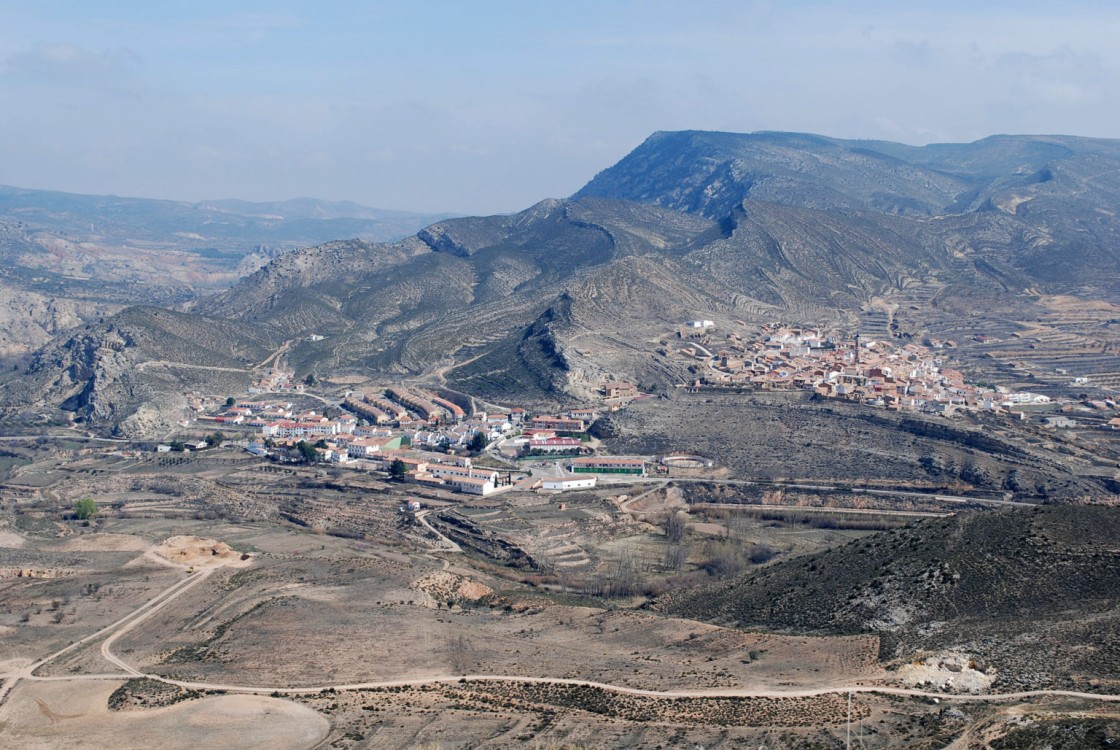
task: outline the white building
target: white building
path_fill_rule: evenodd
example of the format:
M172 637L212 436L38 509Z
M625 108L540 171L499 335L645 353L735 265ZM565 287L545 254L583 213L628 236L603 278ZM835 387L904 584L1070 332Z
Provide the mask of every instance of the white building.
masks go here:
M558 478L547 478L543 480L542 485L543 489L547 490L566 491L580 489L590 489L596 486L597 477L593 475L587 476L566 475Z
M476 476L445 476L442 480L445 485L460 492L485 496L494 493L498 489L490 479Z

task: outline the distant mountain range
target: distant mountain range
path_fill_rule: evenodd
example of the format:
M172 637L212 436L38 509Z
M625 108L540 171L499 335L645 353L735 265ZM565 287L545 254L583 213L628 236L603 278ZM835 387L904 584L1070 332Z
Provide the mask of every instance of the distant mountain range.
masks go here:
M1120 373L1117 294L1120 275L1120 145L1118 141L1046 136L998 136L971 143L917 147L798 134L658 133L567 200L547 200L515 215L443 220L400 242L337 241L282 255L225 292L198 300L173 317L184 336L151 335L171 320L151 308L108 319L45 346L27 371L6 385L11 400L50 410L63 403L98 424L117 425L144 406L151 422L167 421L179 406L173 395L202 374L137 369L144 361L179 361L190 352L184 341L226 341L216 355L229 370L249 366L262 348L285 346L286 361L301 373L358 371L387 378L422 377L494 399L552 403L587 397L607 375L627 378L659 393L689 374L657 352L666 333L687 319L827 322L876 335L957 339L957 354L979 379L1038 388L1057 388L1072 373L1107 379ZM980 332L1005 341L1025 333L1040 337L1041 347L994 349L973 339ZM106 338L123 342L105 353Z
M0 357L19 355L46 342L50 337L86 321L117 312L128 304L175 304L201 292L225 287L286 251L341 237L353 237L376 241L396 240L448 215L384 211L346 202L330 202L307 198L269 203L223 200L194 203L110 196L94 196L0 186Z
M183 248L235 256L247 254L260 246L290 247L312 245L339 238L353 237L373 241L396 240L450 214L425 214L369 208L352 202L334 202L308 198L259 203L237 200L211 200L194 203L154 199L88 195L0 186L0 220L75 238L96 238L109 243L170 243Z

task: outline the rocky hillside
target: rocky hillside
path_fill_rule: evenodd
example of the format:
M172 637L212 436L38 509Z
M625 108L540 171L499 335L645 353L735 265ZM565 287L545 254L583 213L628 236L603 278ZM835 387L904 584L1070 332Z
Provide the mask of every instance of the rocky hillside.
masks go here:
M961 367L990 381L1031 388L1035 370L1067 383L1070 374L1120 378L1120 331L1110 329L1120 310L1113 302L1120 273L1120 241L1114 207L1120 197L1120 147L1117 142L1055 137L996 137L974 143L917 148L878 142L854 142L795 134L685 133L658 133L570 199L544 201L516 215L443 220L398 243L333 242L278 257L229 291L197 302L190 309L204 331L220 320L252 327L256 339L285 346L286 361L300 373L354 371L391 378L424 377L486 397L545 403L585 397L607 376L632 379L651 391L662 391L686 377L679 364L657 354L662 339L684 320L805 321L918 340L926 336L959 340ZM996 351L978 343L977 334L1033 342ZM70 400L68 389L55 387L42 393L44 408ZM40 358L36 372L45 374L53 358Z
M743 627L823 633L879 633L884 657L902 664L931 653L961 652L972 656L1001 687L1119 685L1120 677L1120 551L1115 543L1120 529L1120 508L1096 506L1052 506L968 514L919 522L902 529L880 533L816 555L780 562L734 579L667 597L659 607L673 614Z
M1007 436L1015 436L1018 425L1011 416L987 415L983 419L949 421L916 413L873 409L840 400L818 398L807 392L689 393L674 388L663 398L635 403L624 410L603 416L592 426L596 436L606 441L611 452L621 455L659 455L677 451L698 453L731 470L733 476L832 485L872 486L890 482L897 487L942 487L948 495L974 490L993 497L1009 491L1021 500L1043 501L1049 498L1105 498L1117 494L1120 484L1101 476L1085 476L1079 468L1085 455L1062 453ZM730 486L717 502L740 502ZM754 439L735 439L744 432Z
M196 203L74 194L0 186L0 329L0 362L16 360L64 331L134 304L176 305L203 291L225 288L286 251L342 237L359 237L374 241L396 240L444 216L378 210L353 204L303 199L265 204L228 200Z
M937 144L921 147L874 141L850 141L796 133L737 134L687 131L656 133L621 161L598 175L573 197L597 197L650 203L718 219L734 214L746 200L846 214L873 213L876 224L889 214L920 220L908 230L954 248L963 258L989 262L994 258L1043 282L1092 285L1112 291L1120 273L1120 222L1114 209L1120 194L1120 141L1059 136L994 136L969 144ZM944 217L969 216L969 221L950 220L943 227Z
M87 321L105 317L120 311L124 306L118 303L59 298L28 290L0 281L0 362L7 360L16 360L45 345L54 337L78 326Z
M19 408L40 410L50 404L92 423L133 437L167 433L185 414L185 393L197 387L208 393L241 393L250 385L253 366L271 353L271 342L250 326L151 307L132 307L100 323L87 325L37 352L26 372L0 383L0 400L12 411Z

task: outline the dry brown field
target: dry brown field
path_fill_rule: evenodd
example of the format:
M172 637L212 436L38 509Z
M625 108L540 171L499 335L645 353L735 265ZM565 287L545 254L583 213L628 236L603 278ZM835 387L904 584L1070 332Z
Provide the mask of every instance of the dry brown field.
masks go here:
M370 476L281 468L218 453L183 464L150 460L99 468L94 457L77 470L58 455L27 463L0 488L0 746L23 747L515 748L520 747L842 747L850 730L863 747L945 747L978 721L995 728L1014 718L998 705L938 703L926 698L856 693L849 714L846 687L889 683L874 635L819 637L790 633L750 632L668 616L649 608L645 587L687 586L710 577L714 556L755 564L728 552L766 546L779 558L810 553L868 534L867 528L835 528L722 508L689 508L678 488L613 486L574 494L519 493L475 502L425 496L434 534L398 511L409 491ZM454 553L438 533L454 531L453 518L467 519L477 531L476 545ZM624 597L590 592L596 581L612 581L622 566L641 583ZM667 519L681 516L679 568L667 568ZM75 498L93 497L100 509L88 526L69 516ZM492 552L519 548L537 567L514 566Z

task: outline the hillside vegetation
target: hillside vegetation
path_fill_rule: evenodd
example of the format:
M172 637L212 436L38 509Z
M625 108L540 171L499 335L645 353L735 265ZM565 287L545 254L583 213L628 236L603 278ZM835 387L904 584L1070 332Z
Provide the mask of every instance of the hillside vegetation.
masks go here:
M822 633L877 633L882 641L882 657L902 663L927 653L960 650L991 666L985 671L1004 677L1000 687L1088 687L1120 684L1120 569L1120 508L1107 506L1042 506L1030 509L965 514L918 522L902 529L884 532L811 556L783 561L728 581L666 597L658 606L671 614L742 627Z

